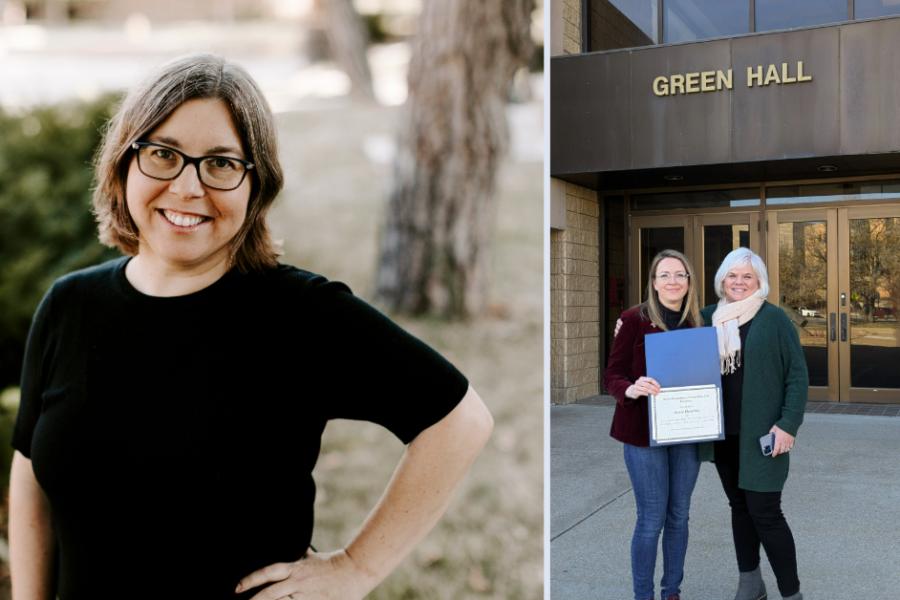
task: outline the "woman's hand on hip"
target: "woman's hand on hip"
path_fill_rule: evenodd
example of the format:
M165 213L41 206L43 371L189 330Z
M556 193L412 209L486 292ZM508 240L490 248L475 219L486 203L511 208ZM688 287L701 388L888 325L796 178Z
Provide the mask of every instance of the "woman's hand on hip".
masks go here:
M377 580L356 563L345 550L325 553L314 552L310 550L305 557L295 562L273 564L256 571L242 579L234 592L238 593L264 585L269 584L258 593L250 600L298 600L302 599L319 600L360 600L376 585Z
M774 457L788 452L793 448L795 441L795 437L789 434L778 427L773 425L774 426L770 429L770 433L775 433L775 439L773 451L771 456Z
M633 384L626 389L625 394L627 397L635 399L651 394L658 394L660 391L660 385L655 379L648 377L642 376Z

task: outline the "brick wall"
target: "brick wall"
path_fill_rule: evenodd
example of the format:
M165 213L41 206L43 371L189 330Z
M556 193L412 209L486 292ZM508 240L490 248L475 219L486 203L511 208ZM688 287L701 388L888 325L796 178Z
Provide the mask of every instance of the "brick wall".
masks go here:
M557 2L561 2L562 14L562 51L566 54L577 54L581 52L581 4L580 0L552 0Z
M565 229L551 229L550 291L551 295L551 401L557 404L573 402L599 393L600 278L599 227L599 208L597 192L569 183L565 183L566 223Z
M605 224L601 228L601 241L603 245L604 269L604 290L606 305L606 315L605 332L601 326L601 354L604 358L608 357L612 342L612 333L615 328L615 323L621 313L628 307L627 288L627 255L625 221L625 201L622 195L612 195L602 199Z

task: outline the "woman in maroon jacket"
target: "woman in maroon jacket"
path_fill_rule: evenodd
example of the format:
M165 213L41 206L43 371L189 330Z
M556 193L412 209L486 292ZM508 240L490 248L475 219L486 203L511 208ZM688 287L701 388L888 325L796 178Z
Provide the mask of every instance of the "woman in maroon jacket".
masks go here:
M646 301L621 313L622 326L615 338L604 377L605 387L617 400L610 436L624 443L624 457L636 500L637 518L631 545L632 574L635 600L654 600L654 575L659 537L663 533L663 575L660 585L664 600L678 600L688 539L688 516L691 496L699 471L696 445L689 444L649 447L647 394L659 393L659 383L646 375L644 339L649 334L702 325L696 283L691 266L684 255L674 250L663 250L652 260Z

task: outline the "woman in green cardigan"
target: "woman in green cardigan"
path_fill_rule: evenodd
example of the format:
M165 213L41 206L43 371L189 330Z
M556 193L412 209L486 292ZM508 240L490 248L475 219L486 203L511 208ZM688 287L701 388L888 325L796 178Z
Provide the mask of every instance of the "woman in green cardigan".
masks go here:
M713 460L731 507L733 536L740 575L736 600L765 600L767 596L759 567L761 543L775 574L779 590L785 600L801 600L794 539L781 509L781 493L788 473L789 455L802 420L808 392L808 374L804 355L795 327L782 309L765 301L769 291L767 268L759 256L744 247L727 254L715 277L715 289L721 301L702 310L703 321L716 327L721 365L726 437L724 441L700 446L700 460ZM759 439L769 433L775 434L771 455L763 455Z

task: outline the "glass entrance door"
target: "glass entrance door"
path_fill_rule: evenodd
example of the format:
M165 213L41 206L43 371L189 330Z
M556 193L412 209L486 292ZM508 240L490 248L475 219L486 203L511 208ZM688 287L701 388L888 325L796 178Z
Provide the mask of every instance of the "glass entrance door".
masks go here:
M837 354L837 325L836 302L831 292L837 287L837 243L836 211L829 210L769 212L769 248L767 265L770 279L769 301L781 306L794 323L806 357L810 383L809 398L815 400L837 400L838 391L836 374Z
M687 215L632 217L631 227L630 264L637 266L632 271L629 300L632 306L645 299L649 264L657 253L664 249L673 249L684 253L693 265L701 292L700 307L719 301L714 290L714 276L725 254L738 247L749 247L760 254L759 213L719 213L706 215Z
M748 247L765 257L759 250L760 240L759 213L745 213L741 214L724 214L702 215L693 217L695 247L691 255L698 274L701 293L700 298L700 307L718 302L718 298L714 288L715 275L722 261L727 254L738 247Z
M897 312L900 295L900 208L884 206L769 212L769 266L771 290L770 301L777 302L792 318L805 351L809 370L811 399L849 402L900 402L900 328Z
M900 402L900 325L897 312L900 295L900 207L882 207L869 209L853 207L838 209L839 234L841 243L841 259L848 267L840 269L839 326L842 400L869 402Z
M657 253L665 249L672 249L683 253L691 260L690 250L693 246L693 228L690 216L673 215L664 216L631 217L631 235L629 248L631 271L632 276L628 286L629 292L629 305L632 306L639 303L645 299L649 265Z

